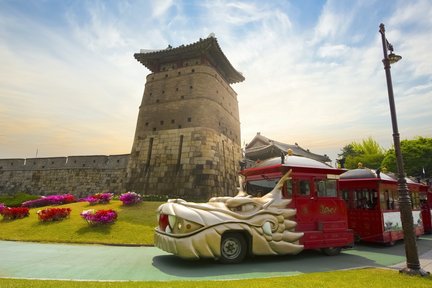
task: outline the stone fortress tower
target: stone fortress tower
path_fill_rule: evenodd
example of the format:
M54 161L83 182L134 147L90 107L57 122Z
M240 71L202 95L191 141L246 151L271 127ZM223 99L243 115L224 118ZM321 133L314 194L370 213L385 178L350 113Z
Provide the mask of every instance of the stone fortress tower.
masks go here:
M235 70L222 51L215 37L212 34L207 38L191 44L157 51L142 51L134 55L136 59L152 72L147 77L143 96L139 112L134 140L127 168L126 189L150 195L167 195L171 198L175 197L200 200L206 200L213 196L234 195L236 191L241 151L239 111L236 92L229 85L244 81L242 74Z

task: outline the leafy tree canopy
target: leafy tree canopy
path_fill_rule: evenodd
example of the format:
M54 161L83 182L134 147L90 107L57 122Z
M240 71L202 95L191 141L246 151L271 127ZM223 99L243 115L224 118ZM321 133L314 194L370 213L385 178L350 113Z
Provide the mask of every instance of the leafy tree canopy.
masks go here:
M422 178L430 178L432 175L432 138L418 137L412 140L401 140L401 150L403 158L404 164L404 168L406 175L411 176ZM397 171L396 162L396 158L394 148L390 148L385 154L385 156L382 162L382 167L386 167L390 171ZM423 168L425 173L423 175Z
M375 169L381 167L381 163L385 156L386 151L371 137L364 139L360 142L353 142L345 146L341 149L342 153L337 155L342 159L343 167L350 169L354 169L358 167L358 163L362 163L364 167L375 168Z

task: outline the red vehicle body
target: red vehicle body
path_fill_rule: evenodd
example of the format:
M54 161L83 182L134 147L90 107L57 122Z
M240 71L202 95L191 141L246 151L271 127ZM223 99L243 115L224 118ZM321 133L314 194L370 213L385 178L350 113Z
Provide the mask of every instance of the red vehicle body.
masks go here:
M432 233L432 190L429 186L422 183L417 183L413 182L415 183L408 183L408 186L410 190L416 190L419 192L420 204L421 214L423 223L424 231L427 235Z
M333 168L320 162L307 158L296 156L287 156L283 158L277 157L260 162L254 167L246 169L240 172L245 178L245 185L244 190L249 194L255 196L262 196L272 189L285 172L292 170L290 179L285 182L282 190L284 198L292 200L288 207L296 209L295 220L297 224L295 231L304 232L304 236L300 239L300 244L304 245L304 249L320 249L328 255L338 254L343 247L351 247L354 241L353 232L348 226L347 211L346 206L338 191L338 179L343 170Z
M349 226L354 232L357 241L384 243L392 246L397 240L403 239L403 234L398 201L398 184L396 180L389 176L383 173L379 173L367 168L360 168L347 171L340 175L340 188L342 192L342 197L345 201L348 209L348 218ZM419 189L420 185L411 181L408 185L411 198L415 232L416 236L424 234L420 205L420 193Z

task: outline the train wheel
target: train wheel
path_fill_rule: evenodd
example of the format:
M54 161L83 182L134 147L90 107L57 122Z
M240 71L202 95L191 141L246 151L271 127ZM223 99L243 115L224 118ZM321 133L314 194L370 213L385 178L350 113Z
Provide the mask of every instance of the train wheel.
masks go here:
M327 248L322 248L321 251L325 254L329 256L334 256L340 254L341 250L341 247L329 247Z
M361 236L357 234L356 235L355 233L354 238L355 243L357 243L361 242Z
M221 243L221 255L220 262L230 264L236 263L240 263L245 257L247 253L247 245L245 240L243 236L239 233L228 233L223 235Z

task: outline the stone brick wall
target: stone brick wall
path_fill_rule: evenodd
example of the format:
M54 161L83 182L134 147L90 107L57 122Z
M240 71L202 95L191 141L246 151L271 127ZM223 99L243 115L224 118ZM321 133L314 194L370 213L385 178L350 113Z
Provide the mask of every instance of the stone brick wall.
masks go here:
M150 195L167 195L171 198L181 198L191 200L207 200L214 196L232 196L236 194L238 167L238 159L240 159L240 146L224 135L217 133L212 129L199 127L195 128L177 129L151 132L137 143L133 157L134 161L129 161L128 172L128 184L127 189Z
M195 65L148 75L138 119L135 138L146 135L147 132L195 127L207 127L223 134L234 142L240 143L240 126L237 94L215 69L209 66L201 65Z
M129 153L122 155L114 155L106 156L102 155L90 156L77 156L61 157L39 158L15 159L0 159L0 194L14 194L20 192L26 192L31 194L42 195L69 193L73 194L79 197L94 193L109 191L122 193L125 192L125 187L126 169L129 157Z

